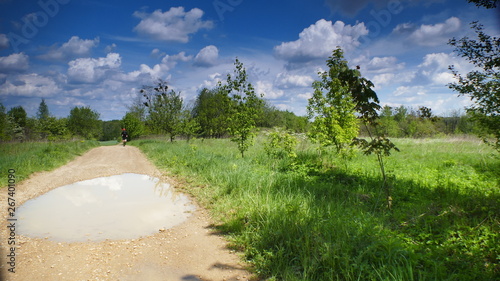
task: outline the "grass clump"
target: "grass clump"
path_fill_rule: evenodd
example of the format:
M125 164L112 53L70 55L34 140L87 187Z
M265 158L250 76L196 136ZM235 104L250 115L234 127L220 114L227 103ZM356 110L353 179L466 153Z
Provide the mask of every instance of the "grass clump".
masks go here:
M201 140L171 143L159 140L141 140L134 143L159 167L186 179L189 191L206 207L210 208L219 222L214 228L230 237L232 247L242 252L260 277L272 280L494 280L500 277L500 163L495 152L483 144L467 141L432 140L423 141L401 139L394 142L402 151L394 154L386 162L393 199L392 211L385 208L382 182L375 157L356 156L348 160L329 154L320 156L314 146L305 141L300 142L296 157L276 159L267 155L263 138L259 138L256 145L248 150L243 159L232 149L222 149L232 145L228 140Z
M65 164L76 156L81 154L91 148L98 146L98 141L72 141L70 142L34 142L12 143L3 143L0 147L0 171L4 171L0 175L0 187L4 187L8 185L7 171L13 168L16 172L16 181L20 181L26 178L34 172L51 170Z

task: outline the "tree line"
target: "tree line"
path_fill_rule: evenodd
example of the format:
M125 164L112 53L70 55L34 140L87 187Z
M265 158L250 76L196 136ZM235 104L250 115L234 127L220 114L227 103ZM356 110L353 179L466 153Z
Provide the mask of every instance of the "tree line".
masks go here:
M7 110L0 102L0 141L47 140L62 140L77 137L88 139L110 140L118 138L121 127L126 127L132 139L151 134L168 135L171 141L181 137L188 140L194 137L209 138L229 137L236 143L241 154L253 143L256 127L266 128L281 127L288 131L299 133L309 133L311 140L327 145L333 144L339 150L358 136L409 137L416 138L455 134L476 134L500 150L500 114L499 95L500 39L484 33L482 25L474 21L471 25L477 35L478 40L466 38L450 40L449 44L456 48L455 52L475 65L477 69L463 76L450 66L451 71L458 82L447 85L461 95L470 97L474 104L467 108L465 114L457 111L446 117L440 117L433 114L432 109L424 106L417 108L380 106L371 81L360 76L359 67L350 69L341 49L336 49L327 61L328 72L318 73L320 79L312 84L314 93L308 104L308 116L297 116L293 112L280 110L273 106L256 93L248 78L245 66L236 58L233 71L213 89L204 88L200 91L194 102L186 103L179 92L170 89L168 83L162 80L153 85L143 86L135 100L121 120L101 121L99 113L88 107L74 107L67 118L57 118L51 115L43 98L35 117L28 117L22 105Z
M50 141L67 140L77 137L87 139L99 139L103 131L102 129L103 123L99 118L100 114L89 107L76 107L72 108L68 117L64 118L59 118L52 115L44 99L42 99L35 117L29 117L22 106L16 106L11 108L7 111L4 105L0 102L0 141L33 141L46 140Z

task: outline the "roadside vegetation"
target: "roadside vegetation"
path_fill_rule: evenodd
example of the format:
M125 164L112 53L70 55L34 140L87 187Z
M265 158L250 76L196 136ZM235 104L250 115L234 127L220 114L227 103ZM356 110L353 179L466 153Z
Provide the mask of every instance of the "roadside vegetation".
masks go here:
M0 171L3 171L0 175L0 187L5 187L8 183L8 170L13 168L16 172L16 182L19 182L35 172L51 170L63 165L75 157L82 154L88 150L99 145L98 141L68 141L64 142L28 142L18 143L14 142L8 143L2 143L0 146Z
M316 145L299 135L293 149L295 155L286 153L285 146L274 145L276 153L270 153L270 142L281 143L272 137L273 131L258 136L255 146L247 151L244 158L238 156L238 150L220 149L232 145L228 139L210 139L171 143L165 140L140 140L134 143L159 167L185 184L184 188L195 196L202 205L210 209L218 222L213 229L230 236L232 248L242 252L259 276L271 280L496 280L500 275L500 161L495 150L477 140L445 138L439 139L393 139L401 151L392 155L386 164L393 201L391 210L387 208L376 156L365 156L357 151L351 159L346 159L331 151L319 155Z

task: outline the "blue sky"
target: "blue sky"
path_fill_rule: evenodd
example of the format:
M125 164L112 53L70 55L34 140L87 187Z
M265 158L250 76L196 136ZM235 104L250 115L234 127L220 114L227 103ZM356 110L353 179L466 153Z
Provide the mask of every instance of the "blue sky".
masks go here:
M122 0L87 1L79 0L0 0L0 100L7 108L22 105L30 116L34 116L43 97L46 101L52 114L59 117L66 117L73 106L89 106L100 113L102 120L121 119L143 85L152 85L160 78L168 81L171 88L180 92L186 102L192 102L203 87L212 88L234 68L233 64L236 56L242 61L256 90L278 108L305 115L307 102L312 92L311 83L318 78L317 72L326 68L325 61L336 46L342 47L348 60L353 67L359 65L363 75L372 81L382 105L428 106L437 114L447 115L468 105L470 101L465 97L459 97L445 85L454 81L447 67L452 64L463 73L472 69L470 64L454 55L452 47L447 44L449 39L473 35L469 23L479 19L490 35L500 36L499 11L478 8L464 0L313 0L309 1L211 0L134 1Z

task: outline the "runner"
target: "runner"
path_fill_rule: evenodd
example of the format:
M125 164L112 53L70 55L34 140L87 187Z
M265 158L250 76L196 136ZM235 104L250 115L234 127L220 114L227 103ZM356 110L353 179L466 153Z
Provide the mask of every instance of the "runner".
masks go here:
M125 128L122 128L122 130L121 134L123 146L125 146L128 138L128 134Z

